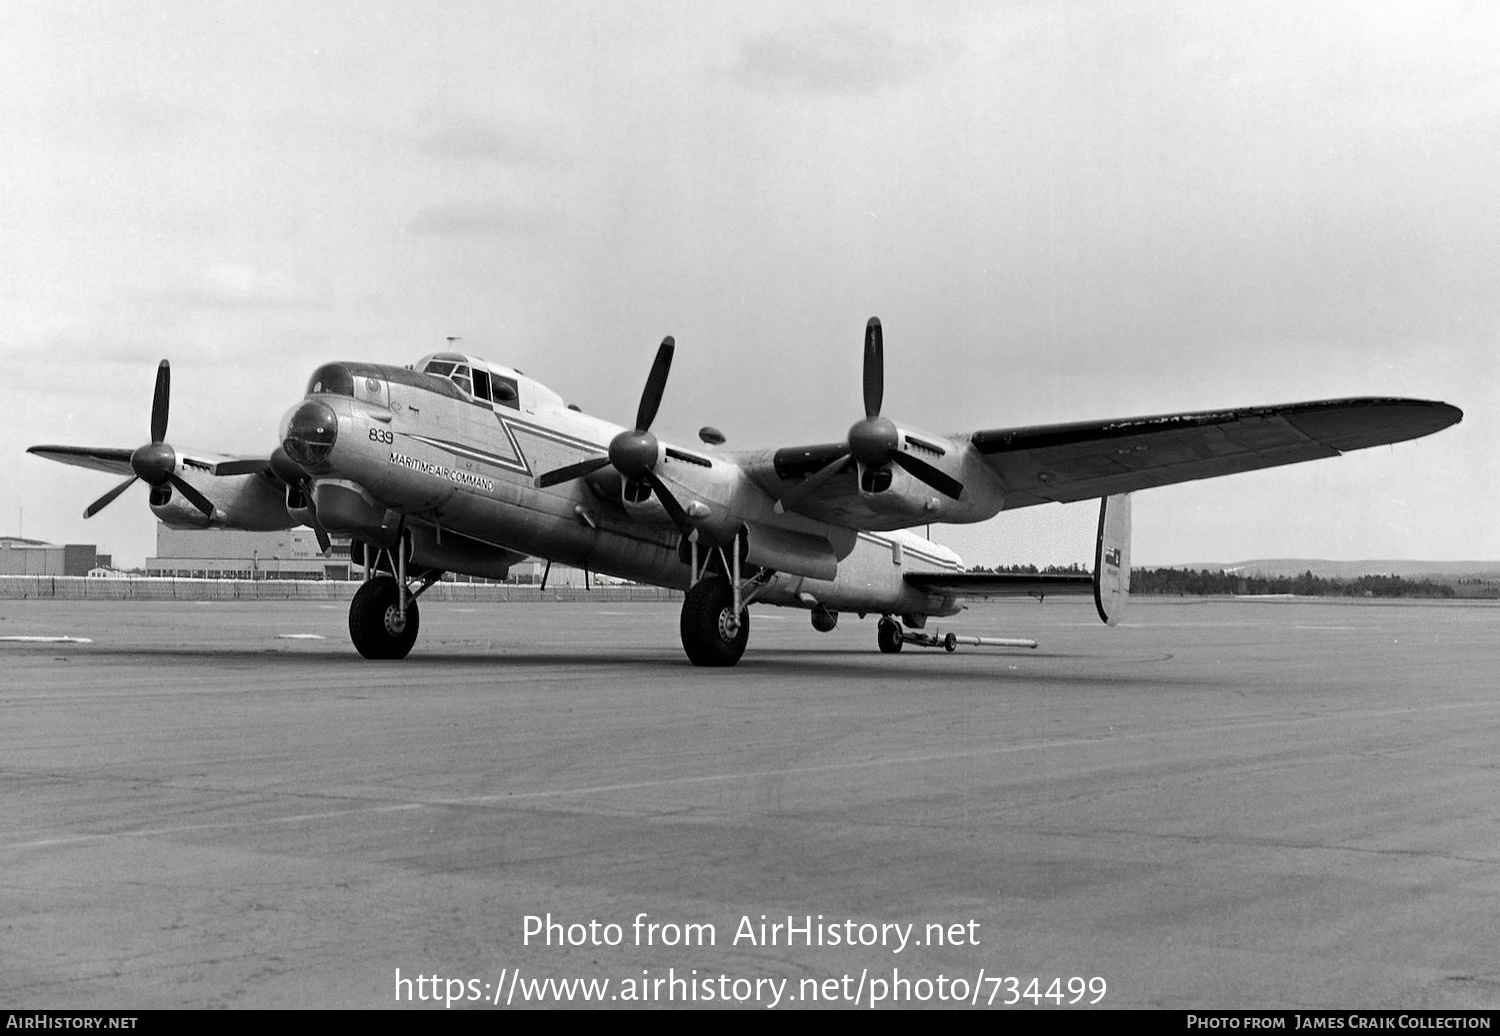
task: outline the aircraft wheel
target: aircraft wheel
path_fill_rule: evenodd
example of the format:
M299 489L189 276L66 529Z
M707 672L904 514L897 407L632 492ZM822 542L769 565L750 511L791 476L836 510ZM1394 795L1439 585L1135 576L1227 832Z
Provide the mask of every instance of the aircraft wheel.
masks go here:
M903 643L900 625L888 618L882 618L877 625L877 640L879 648L882 653L899 653L902 649Z
M943 643L944 650L949 653L955 652L957 645L957 639L955 634L951 632L945 635Z
M400 659L406 657L417 639L420 621L416 600L408 600L404 623L399 614L399 591L394 578L381 577L364 582L356 593L350 605L349 628L352 642L362 656L371 659Z
M682 644L687 655L694 665L709 667L726 667L735 665L744 652L749 637L749 612L743 607L736 619L733 609L733 595L726 580L717 576L703 578L687 592L681 613L680 630Z

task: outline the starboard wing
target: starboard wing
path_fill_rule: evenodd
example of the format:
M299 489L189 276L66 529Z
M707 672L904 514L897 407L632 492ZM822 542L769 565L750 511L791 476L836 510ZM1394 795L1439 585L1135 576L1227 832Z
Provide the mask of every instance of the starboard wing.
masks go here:
M1438 431L1462 420L1462 411L1445 403L1412 399L1357 398L975 432L969 442L1004 485L1006 510L1048 502L1070 502L1334 456L1350 451L1412 439Z
M969 463L989 468L1004 494L1003 509L1105 497L1166 485L1336 456L1349 451L1422 437L1461 421L1462 411L1446 403L1402 398L1354 398L982 431L948 437L945 442L964 451ZM743 458L744 470L770 495L779 500L790 495L796 512L816 519L864 529L887 529L922 523L923 517L897 522L860 495L854 463L837 464L848 452L847 442L784 448ZM817 482L809 491L796 489L807 482Z

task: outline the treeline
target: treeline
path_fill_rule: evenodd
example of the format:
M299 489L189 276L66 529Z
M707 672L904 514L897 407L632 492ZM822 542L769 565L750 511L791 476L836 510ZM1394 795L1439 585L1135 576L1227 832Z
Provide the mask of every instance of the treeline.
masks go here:
M1131 593L1136 594L1186 595L1252 595L1289 594L1301 596L1394 598L1453 598L1456 590L1450 585L1431 581L1406 579L1393 575L1366 575L1351 579L1316 577L1310 570L1294 576L1249 576L1230 572L1163 568L1159 569L1134 569L1131 576Z
M1222 571L1158 568L1137 568L1131 573L1131 593L1167 595L1286 595L1336 597L1415 598L1452 598L1456 596L1454 586L1426 579L1414 580L1392 575L1367 575L1349 579L1318 577L1309 570L1294 576L1251 576ZM975 566L968 571L979 573L1047 574L1090 575L1089 567L1075 563L1067 566L1003 565L991 567Z

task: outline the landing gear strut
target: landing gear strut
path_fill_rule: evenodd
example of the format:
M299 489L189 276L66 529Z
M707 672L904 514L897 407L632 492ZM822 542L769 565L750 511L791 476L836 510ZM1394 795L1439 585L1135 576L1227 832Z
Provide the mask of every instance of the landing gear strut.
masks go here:
M727 667L736 664L744 652L749 636L749 615L747 607L735 612L733 594L727 580L716 574L701 579L687 592L681 615L680 629L683 648L694 665L710 667Z
M684 600L680 623L681 642L688 657L696 666L727 667L738 663L748 642L749 630L748 606L768 585L773 574L769 569L760 568L747 580L741 580L740 546L742 534L736 533L727 549L720 547L712 548L700 568L700 550L696 538L690 542L691 585Z
M404 530L395 549L386 549L363 545L361 551L365 580L350 603L349 626L351 639L358 652L365 658L394 660L406 657L416 642L420 626L420 615L416 599L441 577L442 572L431 568L420 573L415 590L408 576L406 561L409 555L409 540Z

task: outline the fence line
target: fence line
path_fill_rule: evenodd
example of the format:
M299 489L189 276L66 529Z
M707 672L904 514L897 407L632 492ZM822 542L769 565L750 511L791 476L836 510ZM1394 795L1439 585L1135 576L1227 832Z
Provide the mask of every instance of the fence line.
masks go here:
M93 578L72 576L0 575L0 599L115 600L297 600L348 601L361 583L355 581L309 580L251 580L157 577ZM542 590L535 586L446 582L435 583L423 596L424 600L464 602L582 602L675 601L683 598L681 591L645 586L558 587Z

